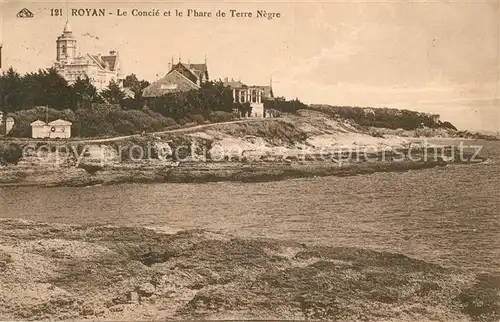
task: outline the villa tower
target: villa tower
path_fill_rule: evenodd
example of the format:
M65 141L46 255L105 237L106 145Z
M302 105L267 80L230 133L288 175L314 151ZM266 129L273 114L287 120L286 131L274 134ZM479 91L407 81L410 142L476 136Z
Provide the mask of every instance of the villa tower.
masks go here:
M77 40L73 36L71 28L67 20L64 27L63 34L58 37L56 42L57 46L57 54L56 61L64 63L71 63L76 56L76 52Z

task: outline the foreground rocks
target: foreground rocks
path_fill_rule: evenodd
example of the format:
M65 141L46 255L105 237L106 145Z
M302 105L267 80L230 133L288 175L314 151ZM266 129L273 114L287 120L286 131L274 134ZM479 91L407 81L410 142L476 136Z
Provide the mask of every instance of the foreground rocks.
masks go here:
M494 276L476 276L472 273L447 268L397 254L350 248L310 246L292 242L260 239L248 239L198 230L180 232L170 235L148 229L104 226L85 226L49 224L5 219L0 221L0 320L81 319L128 320L177 319L270 319L399 320L472 320L497 321L500 317L499 278Z

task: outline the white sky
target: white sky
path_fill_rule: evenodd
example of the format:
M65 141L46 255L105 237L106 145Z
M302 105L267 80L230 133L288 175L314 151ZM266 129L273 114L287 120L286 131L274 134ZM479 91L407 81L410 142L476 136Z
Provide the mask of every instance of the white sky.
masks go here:
M183 61L202 62L207 54L210 78L234 77L250 84L268 84L272 74L275 95L297 98L309 103L404 108L441 114L442 118L463 129L500 131L499 77L500 73L499 38L499 2L495 0L476 2L443 2L439 1L419 2L383 1L306 3L302 2L185 2L160 1L143 3L137 2L78 2L74 0L68 3L69 8L104 8L114 14L106 17L70 17L70 23L78 42L78 51L104 54L114 49L119 51L125 74L134 73L140 77L152 81L166 73L172 55L176 62L180 53ZM3 67L12 66L22 73L51 66L55 57L55 39L61 34L66 17L50 17L50 8L66 8L66 2L32 2L11 1L3 3L1 41L3 45ZM117 8L129 11L133 8L166 10L170 9L229 10L254 11L258 9L281 13L281 19L194 18L134 17L116 17ZM22 19L14 17L24 6L35 14L34 19Z

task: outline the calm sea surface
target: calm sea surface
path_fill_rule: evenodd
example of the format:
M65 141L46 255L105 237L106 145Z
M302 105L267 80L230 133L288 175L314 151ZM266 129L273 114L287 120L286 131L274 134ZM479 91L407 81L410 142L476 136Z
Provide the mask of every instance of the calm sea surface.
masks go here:
M4 218L20 218L47 222L70 223L104 223L135 226L156 226L168 231L193 228L201 228L247 236L261 236L340 246L353 246L397 252L443 265L460 267L477 271L500 271L500 142L471 141L467 144L484 144L483 153L492 159L490 163L475 165L462 165L401 173L381 173L345 178L329 177L262 183L161 184L142 185L138 184L81 188L0 188L0 216Z

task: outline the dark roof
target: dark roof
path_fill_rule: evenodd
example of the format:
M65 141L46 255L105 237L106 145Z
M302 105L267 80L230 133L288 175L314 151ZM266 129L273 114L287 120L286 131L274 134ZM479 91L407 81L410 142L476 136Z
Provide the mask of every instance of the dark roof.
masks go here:
M199 89L199 86L186 77L176 70L172 70L172 71L158 81L154 82L143 90L143 97L157 97L162 96L169 93L179 92L183 92L195 89Z
M99 64L99 67L103 68L103 62L100 58L99 55L95 55L89 54L90 57L98 64Z
M188 67L193 70L199 73L206 73L208 72L208 68L206 63L201 63L203 64L188 64Z
M102 56L89 54L89 56L91 56L95 62L99 64L99 66L103 69L105 68L105 64L108 63L110 71L111 70L115 70L116 67L117 57L116 55Z
M222 82L224 86L228 86L232 89L237 89L250 87L251 88L258 88L262 89L264 98L272 98L274 97L272 87L270 86L258 86L260 85L249 86L245 84L238 80L239 81L230 80L226 80Z
M110 70L115 70L116 66L115 66L117 59L116 55L111 55L113 56L101 56L101 59L104 63L107 62L109 66Z
M236 81L232 80L230 81L224 81L223 84L224 86L228 86L233 89L236 89L246 87L248 86L246 85L240 81Z
M193 81L198 80L203 77L201 75L205 75L208 80L208 68L206 63L198 64L184 63L180 62L178 63L173 65L172 70L177 70L183 74L185 76L189 78ZM186 75L183 71L187 71L190 75ZM193 78L190 77L192 76Z

